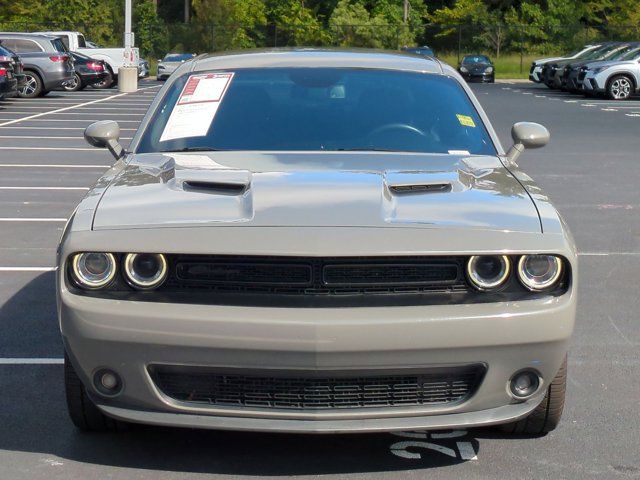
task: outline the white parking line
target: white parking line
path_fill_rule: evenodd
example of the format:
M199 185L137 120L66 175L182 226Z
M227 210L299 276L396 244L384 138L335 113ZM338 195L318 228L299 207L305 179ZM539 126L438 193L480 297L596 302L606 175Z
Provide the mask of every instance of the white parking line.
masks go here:
M34 136L14 135L6 136L0 135L0 139L42 139L51 140L51 139L55 140L59 139L60 140L77 140L84 141L83 136ZM120 137L120 140L130 140L134 137Z
M0 272L46 272L53 271L57 270L57 267L35 267L0 267Z
M62 190L67 191L72 190L83 191L87 191L90 189L87 187L63 187L41 186L43 187L37 186L0 186L0 190Z
M19 218L0 217L0 222L28 222L32 223L35 222L66 222L67 218Z
M64 358L0 358L0 365L60 365L64 364Z
M7 126L5 127L0 127L0 132L2 128L3 129L14 129L18 130L23 129L46 130L51 130L51 127L26 126ZM83 127L56 127L55 130L78 130L82 131L86 129ZM136 129L132 128L120 128L120 131L136 131Z
M148 108L132 108L128 105L123 106L109 107L98 107L86 106L88 107L82 106L78 107L79 110L86 109L93 111L104 111L121 110L125 108L130 111L141 111L146 112ZM28 106L20 105L20 109L27 109L42 110L42 106ZM18 112L12 111L9 113L22 113ZM52 108L55 106L44 107L47 108Z
M76 168L103 169L110 168L110 165L88 165L66 164L0 164L0 168L2 167L17 168Z
M8 125L19 122L82 122L88 124L99 120L85 119L43 119L39 118L26 120L22 119L14 121L15 119L0 118L0 121L11 120L11 121L4 124L0 124L0 128L5 128L5 125ZM140 123L142 120L118 120L119 123Z
M7 146L0 146L0 150L24 150L47 151L60 151L62 147L29 147ZM83 151L100 153L104 153L107 149L91 148L83 148L69 147L65 147L62 149L66 152L67 151Z
M87 111L85 112L81 111L67 112L59 112L57 109L52 111L44 112L42 114L38 114L39 116L44 115L71 115L75 116L80 115L94 115L102 113L100 112ZM144 116L144 113L105 113L105 115L116 116ZM28 114L32 112L26 112L12 111L6 113L17 114Z
M121 93L119 94L113 95L106 97L101 98L87 102L66 107L61 108L50 112L43 112L19 119L13 119L4 123L1 123L0 126L8 125L52 114L57 113L65 112L69 110L75 109L79 107L98 103L106 101L113 98L117 98L130 94L128 93ZM143 90L152 87L148 87L137 91Z

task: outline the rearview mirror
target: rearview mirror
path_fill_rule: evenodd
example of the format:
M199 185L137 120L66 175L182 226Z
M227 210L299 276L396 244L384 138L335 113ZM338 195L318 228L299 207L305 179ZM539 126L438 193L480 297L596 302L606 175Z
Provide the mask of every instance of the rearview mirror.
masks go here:
M117 160L123 156L124 152L123 148L119 143L119 138L120 130L118 122L106 120L93 123L86 128L84 132L85 140L92 146L100 148L107 148L116 159Z
M549 142L550 134L547 128L539 124L530 122L520 122L513 125L511 131L511 135L514 143L507 153L507 158L510 162L515 164L516 160L525 149L542 148Z

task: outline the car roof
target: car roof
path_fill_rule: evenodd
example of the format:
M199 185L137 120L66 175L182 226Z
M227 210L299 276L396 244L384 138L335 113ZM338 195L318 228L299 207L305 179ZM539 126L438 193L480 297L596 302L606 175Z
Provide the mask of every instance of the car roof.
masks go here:
M360 68L398 70L444 74L449 74L455 70L435 59L399 51L388 51L357 49L331 49L294 48L290 49L274 49L201 55L193 61L192 71L199 71L224 68L262 68L285 67L315 67Z
M18 37L44 39L48 39L50 40L60 38L55 35L40 33L36 33L14 32L0 32L0 36L11 37Z

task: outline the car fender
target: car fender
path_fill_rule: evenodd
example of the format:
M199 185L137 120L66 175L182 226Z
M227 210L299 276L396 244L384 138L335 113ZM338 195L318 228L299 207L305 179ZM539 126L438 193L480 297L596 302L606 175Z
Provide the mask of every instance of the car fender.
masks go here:
M634 90L638 91L640 83L639 72L633 72L627 68L623 68L625 69L616 70L607 74L606 81L603 83L606 89L612 77L620 75L625 75L631 78L634 84Z

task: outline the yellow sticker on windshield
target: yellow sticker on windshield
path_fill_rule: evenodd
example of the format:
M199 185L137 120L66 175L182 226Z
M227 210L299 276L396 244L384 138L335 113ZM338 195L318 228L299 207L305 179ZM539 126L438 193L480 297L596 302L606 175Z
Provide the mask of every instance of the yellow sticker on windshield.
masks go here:
M460 114L456 114L457 117L459 122L462 126L472 127L475 128L476 126L474 121L472 117L465 115Z

